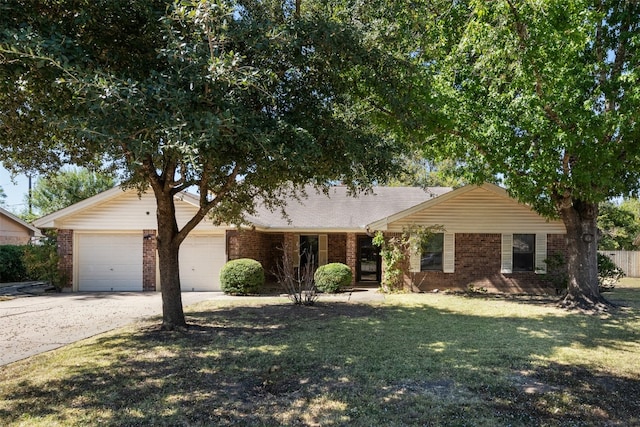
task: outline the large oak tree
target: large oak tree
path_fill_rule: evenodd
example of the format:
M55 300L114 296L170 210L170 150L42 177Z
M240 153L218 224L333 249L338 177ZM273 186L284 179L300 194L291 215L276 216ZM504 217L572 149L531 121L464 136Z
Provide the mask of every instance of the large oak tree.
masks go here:
M397 143L369 120L370 105L360 101L369 94L379 93L378 103L390 92L385 84L398 67L360 33L358 26L336 20L327 2L193 0L173 2L154 0L128 1L14 0L3 3L0 46L0 140L4 150L2 156L18 168L35 168L72 161L80 164L102 162L125 173L124 182L143 191L151 189L157 201L157 243L163 304L163 325L167 328L184 327L177 251L189 232L208 214L218 223L237 223L260 202L277 209L283 195L311 183L320 188L337 179L357 190L385 177L395 166ZM183 226L176 223L174 199L183 190L197 191L201 203L195 216Z
M439 2L422 2L412 20L418 29L412 49L416 61L423 65L424 74L419 80L430 84L428 105L441 113L438 120L430 119L415 127L426 142L422 145L428 157L455 158L466 167L469 179L477 182L495 177L501 178L511 194L544 215L561 219L567 229L569 289L563 304L570 307L606 308L608 302L599 294L597 276L598 204L612 197L637 192L640 184L640 48L640 2L612 0L544 0L540 1L500 0L491 2L479 1L442 2L439 8L429 8Z

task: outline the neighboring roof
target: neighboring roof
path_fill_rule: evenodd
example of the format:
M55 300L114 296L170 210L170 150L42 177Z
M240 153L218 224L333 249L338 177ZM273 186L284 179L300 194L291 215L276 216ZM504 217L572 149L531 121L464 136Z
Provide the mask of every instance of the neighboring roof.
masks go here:
M329 189L327 194L311 189L307 190L307 197L303 197L299 200L292 199L286 202L284 209L287 215L283 217L281 209L271 211L263 206L259 206L256 214L246 218L258 228L271 231L314 230L334 231L363 230L370 223L440 196L451 191L450 187L432 187L425 189L414 187L374 187L370 192L351 196L347 187L337 186Z
M27 229L33 233L30 233L34 235L38 235L40 234L40 230L34 226L28 223L16 216L10 212L2 208L0 208L0 215L4 216L10 220Z

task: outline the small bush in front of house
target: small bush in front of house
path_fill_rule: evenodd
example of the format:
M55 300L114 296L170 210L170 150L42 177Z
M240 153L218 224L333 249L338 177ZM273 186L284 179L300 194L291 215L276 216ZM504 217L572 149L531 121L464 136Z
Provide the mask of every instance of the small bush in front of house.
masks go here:
M258 292L265 282L265 276L263 266L257 261L252 259L244 258L242 259L232 260L226 263L221 270L220 275L221 286L223 291L228 294L237 294L244 295Z
M63 286L66 282L66 278L60 273L59 266L59 256L57 250L57 241L55 236L48 236L43 238L36 244L31 244L24 247L24 254L23 259L28 277L32 280L40 280L48 283L58 291L62 291Z
M326 293L333 293L337 292L342 288L350 285L352 281L352 274L351 270L347 265L340 263L331 263L318 267L314 275L315 284L318 289L319 290Z
M617 266L611 258L598 252L598 283L600 292L611 291L619 280L625 276L625 274L623 270Z
M0 245L0 282L16 282L24 280L27 278L27 272L23 260L24 250L24 246L12 245Z

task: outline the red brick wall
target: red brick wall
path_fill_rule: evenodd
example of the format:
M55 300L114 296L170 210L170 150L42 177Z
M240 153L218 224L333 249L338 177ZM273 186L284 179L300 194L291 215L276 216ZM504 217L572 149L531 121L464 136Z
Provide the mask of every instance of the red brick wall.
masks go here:
M265 270L265 272L269 277L272 271L274 271L278 262L282 259L284 244L285 246L284 235L281 233L266 233L250 230L244 230L238 231L232 230L227 232L227 252L229 260L244 258L248 258L256 260L260 262Z
M405 282L410 285L412 278L414 284L423 290L445 289L466 290L469 286L482 287L494 292L507 292L552 293L556 291L541 275L529 272L506 274L500 273L501 265L501 234L490 234L457 233L455 237L455 273L446 273L434 271L417 273L406 273ZM282 249L286 244L295 245L293 233L268 233L248 231L227 231L227 249L229 259L250 258L258 260L263 266L268 276L275 269L276 263L282 259ZM357 260L357 235L353 233L344 234L334 233L328 235L328 262L341 262L347 264L355 273ZM548 235L547 248L549 254L566 250L565 235ZM408 262L404 270L408 271Z
M267 233L247 230L237 231L227 231L227 251L229 260L243 258L249 258L257 260L262 264L266 274L270 276L276 268L277 263L281 262L285 245L286 244L293 248L299 243L294 241L295 233ZM328 234L328 263L338 262L347 264L347 235L340 233ZM354 245L354 250L351 260L354 264L353 268L355 269L356 254Z
M65 229L59 229L57 233L57 247L59 258L59 269L63 282L67 282L63 287L71 290L73 283L72 284L73 276L73 230Z
M344 234L333 233L328 235L328 263L341 263L346 264L347 257L346 252L346 248L347 236Z
M143 291L156 291L156 230L143 230Z
M413 275L413 283L424 291L452 289L457 290L465 290L471 285L477 288L483 287L492 292L529 293L555 293L555 288L545 280L543 275L532 272L519 272L508 274L501 274L501 234L484 234L456 233L455 238L455 273L447 273L432 271L405 275L405 281L409 284ZM548 235L547 250L548 255L566 248L564 235Z

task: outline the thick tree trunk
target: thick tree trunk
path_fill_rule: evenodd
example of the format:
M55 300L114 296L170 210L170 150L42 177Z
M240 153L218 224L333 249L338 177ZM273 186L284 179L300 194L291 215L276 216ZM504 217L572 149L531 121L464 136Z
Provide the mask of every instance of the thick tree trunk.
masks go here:
M561 216L567 231L567 262L568 284L567 294L562 303L563 307L584 309L591 311L599 311L606 310L610 304L602 297L599 291L598 280L597 253L597 220L598 208L597 204L573 200L571 205L561 209Z
M174 200L172 194L156 194L157 208L157 222L158 226L157 239L157 245L163 308L163 329L170 330L187 327L182 305L179 265L179 251L181 240L178 239L178 229L176 221Z

